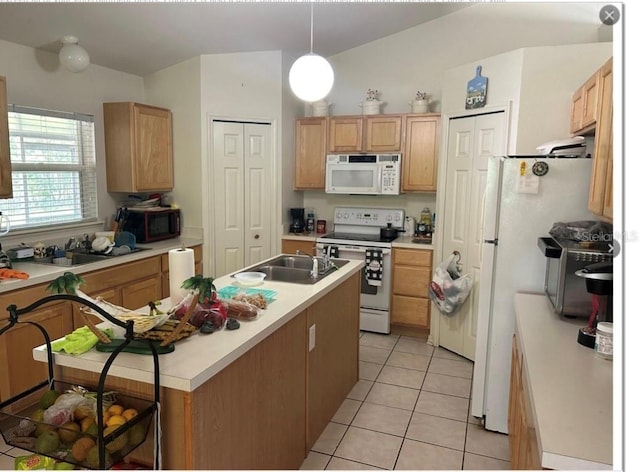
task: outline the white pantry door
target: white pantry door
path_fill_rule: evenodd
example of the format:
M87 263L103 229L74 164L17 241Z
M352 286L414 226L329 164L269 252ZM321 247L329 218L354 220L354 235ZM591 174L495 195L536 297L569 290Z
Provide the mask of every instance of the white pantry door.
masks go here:
M483 214L487 174L488 158L493 155L502 155L505 149L504 112L496 112L487 114L450 119L447 144L445 199L443 229L443 258L447 258L454 250L461 254L461 269L464 274L470 274L473 279L473 288L466 302L451 316L439 314L439 345L474 361L475 354L478 320L478 285L481 263Z
M270 124L218 121L213 122L213 169L214 197L213 208L215 276L220 276L237 270L267 258L270 254L271 214L273 202L270 187L272 181L271 162L272 149Z

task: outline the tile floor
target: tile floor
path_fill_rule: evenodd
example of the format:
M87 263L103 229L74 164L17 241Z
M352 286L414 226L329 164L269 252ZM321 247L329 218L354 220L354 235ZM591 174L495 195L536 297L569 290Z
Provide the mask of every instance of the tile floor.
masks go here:
M497 470L510 468L508 439L506 435L486 431L469 412L472 370L471 362L444 349L435 347L415 338L363 333L360 339L360 379L310 452L301 469L314 470L384 469L407 470ZM29 452L5 444L0 435L0 470L14 469L14 458Z
M312 470L386 469L403 470L486 470L510 469L508 436L486 431L470 413L470 398L473 363L443 348L436 348L422 340L401 336L360 333L360 379L313 447L301 469Z

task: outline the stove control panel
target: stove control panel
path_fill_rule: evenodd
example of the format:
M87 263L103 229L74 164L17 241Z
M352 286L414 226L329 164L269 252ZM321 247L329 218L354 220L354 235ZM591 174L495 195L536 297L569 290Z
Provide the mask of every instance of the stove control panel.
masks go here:
M392 223L392 227L403 228L405 213L404 209L385 209L363 208L339 207L334 210L334 225L368 226L369 227L386 227L388 223Z

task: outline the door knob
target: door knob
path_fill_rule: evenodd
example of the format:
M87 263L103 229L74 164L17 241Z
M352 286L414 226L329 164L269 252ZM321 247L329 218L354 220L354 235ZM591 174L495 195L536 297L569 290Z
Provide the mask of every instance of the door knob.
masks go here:
M257 235L254 235L254 239L259 239L260 235L259 237L259 234L255 234Z

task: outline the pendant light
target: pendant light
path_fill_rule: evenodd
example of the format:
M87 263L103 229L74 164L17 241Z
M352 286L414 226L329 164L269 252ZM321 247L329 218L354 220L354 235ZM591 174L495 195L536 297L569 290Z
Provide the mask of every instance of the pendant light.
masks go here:
M78 45L78 39L74 36L65 36L60 40L63 45L59 53L59 59L61 64L68 70L75 73L80 72L86 69L90 62L88 53L85 49Z
M331 66L327 60L321 56L313 53L313 2L311 5L311 42L310 53L300 57L295 61L290 70L289 75L289 83L292 90L295 95L302 100L309 102L317 101L326 97L332 88L334 80L334 74Z

